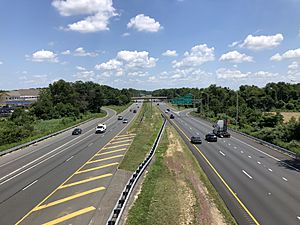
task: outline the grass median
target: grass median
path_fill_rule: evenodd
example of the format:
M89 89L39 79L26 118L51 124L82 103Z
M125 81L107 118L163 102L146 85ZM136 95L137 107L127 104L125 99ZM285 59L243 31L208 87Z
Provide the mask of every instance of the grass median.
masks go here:
M144 160L146 155L150 150L153 144L162 125L163 121L159 109L153 104L151 111L150 103L144 103L142 107L141 111L138 117L130 129L129 132L137 134L136 135L133 142L127 152L124 158L119 167L121 169L129 171L135 171L138 165Z
M155 160L149 169L137 198L129 211L125 224L128 225L150 225L154 224L158 225L169 224L175 225L188 224L237 224L225 205L221 198L208 179L189 149L173 127L168 126L163 136L156 152Z

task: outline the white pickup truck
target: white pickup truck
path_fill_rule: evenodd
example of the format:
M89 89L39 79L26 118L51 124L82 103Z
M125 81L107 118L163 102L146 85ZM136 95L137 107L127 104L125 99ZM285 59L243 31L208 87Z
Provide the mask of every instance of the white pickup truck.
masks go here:
M104 124L98 124L96 128L96 132L94 133L104 133L106 130L106 125Z

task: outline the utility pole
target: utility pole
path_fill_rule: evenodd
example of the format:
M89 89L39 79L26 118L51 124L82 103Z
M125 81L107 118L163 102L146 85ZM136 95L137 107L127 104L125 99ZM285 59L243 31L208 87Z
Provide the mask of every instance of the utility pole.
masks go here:
M237 92L236 105L236 129L238 129L238 106L239 108L238 101L238 90Z

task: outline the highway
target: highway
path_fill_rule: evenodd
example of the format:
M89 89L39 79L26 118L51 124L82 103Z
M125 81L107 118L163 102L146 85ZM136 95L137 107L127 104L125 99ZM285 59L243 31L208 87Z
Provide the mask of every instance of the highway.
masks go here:
M129 124L123 124L122 120L117 120L116 112L106 108L107 114L106 118L95 119L80 126L83 130L82 135L71 135L72 130L63 133L23 149L4 156L0 158L0 224L6 225L17 224L75 224L81 225L90 224L105 224L115 203L112 199L119 197L119 193L124 187L118 184L125 183L130 175L117 173L117 167L134 138L134 134L130 134L126 132L131 122L137 117L138 113L133 113L130 109L140 110L141 103L135 103L119 115L129 120ZM101 122L107 124L107 132L100 134L95 134L95 126Z
M267 225L300 224L300 170L286 163L293 160L290 157L262 145L235 132L231 132L231 138L218 138L218 142L208 142L204 140L205 134L212 132L212 124L204 120L190 115L190 110L186 110L179 112L172 110L166 114L169 118L170 113L174 113L175 117L171 122L189 146L191 150L239 224L265 224ZM189 140L192 135L200 135L202 138L202 144L192 145ZM163 112L169 107L161 102L160 107Z

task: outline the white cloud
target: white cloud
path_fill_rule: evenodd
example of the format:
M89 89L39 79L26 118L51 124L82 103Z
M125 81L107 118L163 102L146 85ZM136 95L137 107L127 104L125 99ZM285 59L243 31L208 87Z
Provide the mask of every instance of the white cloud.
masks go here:
M295 61L291 63L288 67L289 68L287 69L294 70L298 69L299 65L298 62Z
M0 65L4 64L2 63L4 62L0 61Z
M35 52L34 52L31 57L32 61L39 62L49 61L50 62L58 62L57 56L58 55L52 52L53 51L44 50L40 50ZM27 55L26 57L28 57Z
M197 45L192 48L190 52L186 52L184 53L184 57L182 60L178 61L173 61L173 66L174 68L187 67L193 67L201 65L206 62L211 61L212 61L215 59L214 52L214 47L210 48L205 44L200 44L202 45Z
M176 57L178 55L176 51L177 50L168 50L163 53L162 54L163 56Z
M99 64L95 65L95 69L100 70L104 75L109 76L114 75L118 76L122 76L126 74L129 76L144 76L148 75L144 70L146 69L155 67L157 59L150 57L148 52L144 51L139 52L137 51L127 51L126 50L118 52L116 58L110 60L106 62Z
M81 66L76 66L76 69L82 71L86 70L87 69Z
M149 53L146 51L139 51L141 52L135 51L127 51L125 50L123 51L118 52L117 57L117 59L124 62L124 65L128 68L138 69L141 68L151 68L156 66L156 61L158 60L152 57L149 57Z
M270 58L270 60L275 61L280 61L284 59L293 59L300 58L300 48L292 50L289 50L287 51L281 55L278 53L274 55Z
M29 78L25 76L20 77L19 79L26 84L38 86L39 85L44 85L48 83L48 75L44 75L46 74L42 75L35 75Z
M75 48L74 55L75 56L87 56L94 57L98 56L98 53L94 52L86 52L84 48L80 47L76 49Z
M233 47L237 46L240 42L241 41L236 41L232 42L232 43L227 46L229 47Z
M251 56L245 55L247 54L242 54L235 50L236 51L233 51L226 53L221 56L219 60L222 61L229 61L237 63L248 62L253 62L253 57Z
M278 76L278 73L274 73L266 71L250 72L241 72L241 71L237 69L233 69L219 68L220 69L216 70L217 77L221 79L232 79L251 78L264 78Z
M95 81L95 73L94 71L90 71L82 70L83 71L79 71L74 75L73 75L77 80L90 81Z
M113 6L112 0L53 0L52 4L59 12L63 16L90 15L83 19L83 20L67 25L67 30L77 31L83 33L95 32L100 31L109 30L108 25L110 18L117 15Z
M70 55L71 53L71 51L70 50L66 50L60 53L63 55Z
M246 48L252 50L256 50L271 49L278 46L283 40L284 39L282 34L281 33L277 33L279 34L267 36L263 35L259 36L248 35L242 44L240 44L240 47Z
M130 21L127 25L128 28L132 28L138 30L136 31L153 32L157 32L161 29L163 28L158 21L154 21L156 20L152 18L143 14L140 14L135 17L130 19Z
M125 37L130 36L130 33L126 32L122 34L122 37Z

